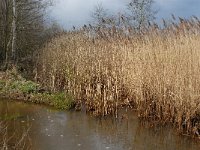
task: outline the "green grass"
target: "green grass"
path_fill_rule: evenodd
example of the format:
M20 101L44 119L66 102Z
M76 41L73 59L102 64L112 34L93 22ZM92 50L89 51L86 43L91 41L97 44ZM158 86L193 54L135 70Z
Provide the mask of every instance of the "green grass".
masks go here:
M52 93L54 94L45 93L39 93L33 94L32 99L31 97L31 101L37 103L41 103L49 105L54 107L58 109L68 110L69 109L74 108L75 104L75 103L72 96L69 95L65 93L61 92L57 93Z
M35 93L37 90L39 86L39 85L31 81L15 81L13 82L8 85L8 89L13 90L15 90L26 94Z
M0 97L16 99L29 102L41 104L49 105L59 109L67 110L75 107L75 102L73 98L73 97L68 94L63 92L51 93L47 92L41 93L38 92L41 87L40 85L32 81L27 80L23 78L18 75L9 74L9 77L4 80L1 79L0 82Z
M73 107L74 106L74 102L72 96L69 95L64 93L57 93L52 95L52 100L54 101L52 101L54 106L59 109L68 109Z

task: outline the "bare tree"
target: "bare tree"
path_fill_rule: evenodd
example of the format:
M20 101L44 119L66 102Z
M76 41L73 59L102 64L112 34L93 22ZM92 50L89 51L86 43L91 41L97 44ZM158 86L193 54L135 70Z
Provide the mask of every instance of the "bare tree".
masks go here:
M102 3L98 3L94 8L94 9L91 13L92 20L94 25L100 27L101 27L106 24L106 21L108 17L108 11L103 7Z
M121 22L121 18L122 14L121 13L117 13L115 14L111 13L106 9L103 7L102 3L98 3L94 8L94 9L91 14L91 15L93 22L94 25L100 27L106 27L119 26Z
M155 14L156 16L157 11L153 10L153 8L154 0L131 0L131 1L128 5L128 9L130 13L129 14L128 16L129 20L129 24L133 26L137 29L140 30L145 27L147 26L149 21L153 21L155 18Z
M31 58L36 50L43 44L46 37L45 32L46 34L45 12L46 8L51 4L51 0L0 0L0 59L1 57L0 63L6 64L5 67L6 69L9 61L15 64L27 58Z
M17 37L16 28L16 21L17 17L16 4L16 0L12 0L12 9L13 13L12 16L13 14L12 19L12 46L11 51L12 55L10 56L12 56L11 60L12 58L12 63L15 64L16 62L15 63L16 59L16 37L17 39L16 35Z
M11 18L10 20L11 12L12 10L10 8L11 4L10 0L1 0L0 3L0 54L1 62L0 60L1 64L3 61L7 62L8 58L8 52L10 44L10 41L9 41L11 33L10 30Z
M127 6L128 11L120 12L114 14L110 14L109 15L108 10L105 9L101 3L96 5L93 11L91 16L93 20L93 24L98 27L104 27L109 28L114 26L119 31L124 33L128 32L128 28L131 27L135 29L135 31L140 31L145 28L149 25L149 22L154 21L157 11L153 10L153 8L154 0L131 0L129 4Z

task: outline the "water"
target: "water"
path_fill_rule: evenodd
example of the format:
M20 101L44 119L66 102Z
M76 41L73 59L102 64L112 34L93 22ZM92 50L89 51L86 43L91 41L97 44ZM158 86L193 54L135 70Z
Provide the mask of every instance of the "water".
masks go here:
M30 140L28 140L33 150L200 150L200 142L190 138L181 136L175 133L174 130L166 127L164 129L160 128L151 128L142 126L139 122L134 112L127 112L128 119L121 119L116 120L112 118L99 119L81 112L76 112L70 111L70 112L55 110L48 107L41 106L16 102L9 102L3 99L0 103L0 119L6 121L8 126L8 131L11 135L15 131L19 136L25 131L30 128L29 135Z

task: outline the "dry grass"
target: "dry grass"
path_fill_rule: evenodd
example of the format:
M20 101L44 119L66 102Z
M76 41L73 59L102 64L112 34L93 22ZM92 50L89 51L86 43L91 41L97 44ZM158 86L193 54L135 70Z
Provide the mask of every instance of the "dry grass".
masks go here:
M150 26L139 34L131 28L128 29L129 36L123 34L121 30L116 30L116 28L108 29L94 29L97 35L94 39L89 38L85 35L86 29L68 33L52 40L52 42L46 44L40 57L37 72L37 79L44 85L55 91L63 90L72 94L76 97L77 102L84 102L88 111L92 110L97 115L103 115L112 114L117 116L117 110L122 105L127 105L137 108L139 117L154 121L159 121L163 123L172 122L178 129L186 134L190 134L200 136L200 42L200 21L195 17L190 20L184 20L180 18L179 23L168 22L164 21L164 28L162 29L155 24Z

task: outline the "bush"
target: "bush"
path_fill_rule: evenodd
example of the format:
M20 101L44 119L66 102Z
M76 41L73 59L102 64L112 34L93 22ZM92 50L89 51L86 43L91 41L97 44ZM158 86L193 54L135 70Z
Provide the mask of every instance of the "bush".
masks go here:
M0 80L0 90L1 90L6 86L6 82L2 80Z
M68 109L73 108L74 104L73 98L69 95L64 93L57 93L53 95L52 94L51 101L52 101L54 106L59 109Z
M40 103L41 105L41 103L49 105L54 107L58 109L60 109L67 110L75 107L75 100L74 102L73 97L65 93L56 93L52 94L46 93L35 93L37 94L33 94L30 100L30 101L36 103Z
M35 93L36 92L38 88L38 84L35 83L31 81L26 81L26 83L25 81L23 85L22 83L22 87L21 85L20 90L24 93Z
M31 81L15 81L13 82L12 82L8 88L12 90L14 90L25 93L25 94L34 93L36 92L38 88L38 84L35 83Z

